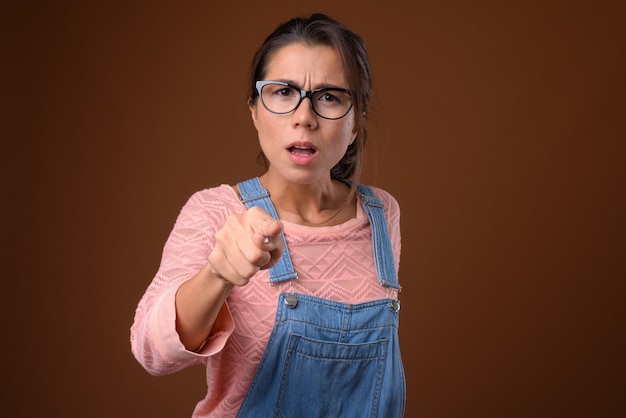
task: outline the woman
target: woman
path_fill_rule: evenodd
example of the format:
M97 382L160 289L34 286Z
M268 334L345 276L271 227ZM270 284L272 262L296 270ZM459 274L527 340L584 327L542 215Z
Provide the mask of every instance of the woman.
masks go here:
M404 411L405 385L397 332L399 303L397 275L400 253L399 206L392 196L380 189L359 184L366 133L365 122L370 94L370 72L363 40L338 22L320 13L306 18L296 18L279 26L265 41L253 59L248 103L267 169L260 177L229 186L223 185L195 193L183 207L165 247L160 268L139 304L131 331L131 347L136 358L151 374L164 375L201 362L207 366L207 396L197 404L193 417L400 417Z

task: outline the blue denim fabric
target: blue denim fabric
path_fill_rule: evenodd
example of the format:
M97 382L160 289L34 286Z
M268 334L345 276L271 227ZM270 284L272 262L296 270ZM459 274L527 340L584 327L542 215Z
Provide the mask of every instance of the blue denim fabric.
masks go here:
M401 288L398 283L390 240L382 202L364 185L360 184L357 189L357 192L361 198L363 210L367 214L372 231L373 250L377 272L377 276L381 285L394 288L400 290Z
M269 197L269 192L262 187L258 177L243 182L239 183L238 186L242 201L247 208L254 206L259 206L275 219L279 218ZM284 235L281 231L281 236L283 240L285 249L282 257L278 263L269 269L270 283L274 284L290 280L298 277L293 267L285 239Z
M284 293L279 296L275 324L256 373L236 417L325 418L329 417L350 418L397 418L403 416L405 404L405 380L398 338L398 305L396 300L384 299L354 305L331 301L303 294ZM372 228L373 246L378 279L383 286L399 289L382 204L365 185L357 188ZM276 213L267 193L256 178L239 184L240 193L247 207L259 205L276 218ZM281 282L294 273L287 247L275 272L269 272L272 285Z

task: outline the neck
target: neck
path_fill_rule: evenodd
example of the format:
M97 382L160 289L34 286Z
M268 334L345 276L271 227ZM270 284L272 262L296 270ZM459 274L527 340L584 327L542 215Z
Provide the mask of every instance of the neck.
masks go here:
M280 218L286 221L307 226L330 226L342 223L356 216L356 207L353 194L350 190L349 186L342 182L332 180L316 182L315 184L297 184L286 182L279 182L274 180L266 174L260 177L261 183L270 193L271 199Z

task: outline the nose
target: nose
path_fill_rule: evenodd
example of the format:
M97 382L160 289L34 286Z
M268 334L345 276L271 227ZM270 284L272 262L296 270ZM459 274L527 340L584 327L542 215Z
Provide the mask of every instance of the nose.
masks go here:
M296 126L300 125L307 126L312 128L317 127L317 116L314 111L311 97L307 95L308 96L304 96L298 105L293 112L293 121ZM303 103L308 99L308 105Z

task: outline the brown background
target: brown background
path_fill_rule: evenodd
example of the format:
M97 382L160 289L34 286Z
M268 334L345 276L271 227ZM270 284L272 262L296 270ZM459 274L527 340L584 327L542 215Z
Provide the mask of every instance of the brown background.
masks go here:
M366 181L392 192L401 204L403 233L401 337L408 384L407 417L616 417L625 415L625 169L626 112L624 2L582 1L303 1L273 1L251 3L230 2L22 2L3 6L2 156L4 161L2 318L3 371L2 409L14 417L187 417L205 390L201 367L158 379L147 374L131 357L127 335L137 302L158 267L162 246L182 205L195 190L258 175L256 140L245 103L246 76L252 53L272 28L291 16L322 10L343 21L367 40L376 83Z

